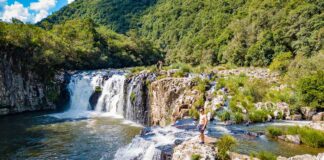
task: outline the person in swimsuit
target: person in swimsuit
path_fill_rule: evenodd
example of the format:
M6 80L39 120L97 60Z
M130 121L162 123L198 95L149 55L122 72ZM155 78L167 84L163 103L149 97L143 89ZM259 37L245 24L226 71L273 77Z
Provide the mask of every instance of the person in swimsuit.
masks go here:
M201 139L200 143L203 144L204 144L205 140L204 132L206 128L208 122L207 115L206 116L203 106L201 109L200 107L199 114L199 122L198 127L200 134L200 141Z

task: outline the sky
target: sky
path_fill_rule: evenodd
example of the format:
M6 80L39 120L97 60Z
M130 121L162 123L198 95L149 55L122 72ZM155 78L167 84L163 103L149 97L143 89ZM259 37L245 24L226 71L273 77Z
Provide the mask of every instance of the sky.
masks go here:
M75 0L0 0L0 19L3 21L10 22L12 18L15 18L20 20L26 23L36 23L66 5L73 2Z

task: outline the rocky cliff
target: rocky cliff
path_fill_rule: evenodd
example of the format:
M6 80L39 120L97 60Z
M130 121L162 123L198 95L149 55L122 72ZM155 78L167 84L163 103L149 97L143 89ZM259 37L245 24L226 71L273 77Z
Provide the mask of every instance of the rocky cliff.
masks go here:
M158 80L153 82L150 87L150 91L151 97L150 96L151 108L151 123L154 125L166 126L166 125L174 123L175 121L189 115L189 110L192 106L192 105L200 96L199 92L191 89L193 85L192 79L188 78L163 78L165 79Z
M26 66L23 57L15 56L15 59L12 54L0 52L0 115L4 115L28 111L44 110L51 109L55 109L56 107L55 103L59 102L58 100L62 94L64 89L62 85L64 82L64 74L57 75L53 80L44 82L43 78L37 74L31 69Z

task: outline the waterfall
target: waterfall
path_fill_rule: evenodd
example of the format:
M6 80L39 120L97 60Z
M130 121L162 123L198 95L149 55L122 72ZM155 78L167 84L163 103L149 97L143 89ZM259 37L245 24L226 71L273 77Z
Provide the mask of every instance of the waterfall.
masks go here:
M141 124L146 124L147 120L147 97L148 95L145 82L146 83L147 79L151 80L156 77L146 73L136 75L126 79L127 71L115 70L98 70L96 71L82 71L71 75L70 81L67 87L70 93L70 105L67 111L59 114L55 114L53 115L59 118L85 118L93 116L109 116L120 117Z
M109 78L106 82L105 80L104 85L102 89L102 93L95 108L96 112L102 112L104 111L112 113L112 114L123 115L124 95L124 89L125 79L126 79L124 75L120 75L116 74Z

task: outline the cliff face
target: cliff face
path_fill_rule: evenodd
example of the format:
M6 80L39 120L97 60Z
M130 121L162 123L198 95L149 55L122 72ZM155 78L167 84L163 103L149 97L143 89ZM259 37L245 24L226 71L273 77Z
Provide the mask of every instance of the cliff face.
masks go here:
M4 115L28 111L44 110L51 109L55 109L56 107L54 104L59 98L62 92L64 77L64 74L56 76L54 80L50 82L44 83L42 82L41 77L31 70L28 69L22 62L22 58L14 57L6 53L0 52L0 115Z
M150 116L152 125L156 125L165 126L169 124L173 123L177 120L189 115L189 110L194 102L200 97L198 91L190 89L193 84L190 78L165 78L160 80L154 81L151 85L150 93L151 95L150 99L151 105L151 111Z

